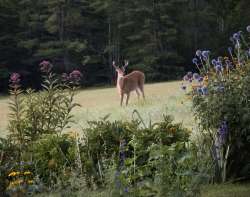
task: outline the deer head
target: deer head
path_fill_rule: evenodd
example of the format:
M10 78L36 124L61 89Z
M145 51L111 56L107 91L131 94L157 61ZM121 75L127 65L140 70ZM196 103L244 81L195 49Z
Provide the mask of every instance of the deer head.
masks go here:
M115 61L113 61L113 66L118 74L118 78L120 76L124 76L126 67L128 66L128 62L126 59L125 62L124 66L121 67L121 68L117 66L116 65Z

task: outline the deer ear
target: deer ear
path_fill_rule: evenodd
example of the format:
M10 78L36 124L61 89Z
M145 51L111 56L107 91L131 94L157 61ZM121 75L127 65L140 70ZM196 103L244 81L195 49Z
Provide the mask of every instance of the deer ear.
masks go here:
M125 63L123 67L124 72L125 70L125 69L128 65L129 64L128 60L125 60L124 63Z

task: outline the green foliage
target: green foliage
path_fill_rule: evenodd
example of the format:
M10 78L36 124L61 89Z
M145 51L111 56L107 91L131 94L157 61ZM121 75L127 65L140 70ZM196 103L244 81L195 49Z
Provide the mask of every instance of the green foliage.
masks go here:
M39 176L42 182L51 187L61 181L62 187L69 178L72 172L71 171L78 165L76 164L77 158L77 151L76 146L75 139L70 137L66 134L61 136L54 135L48 134L49 135L44 135L30 145L29 151L33 158L35 165L36 172Z
M194 58L193 60L202 75L189 73L184 77L184 81L189 81L192 86L192 90L188 92L191 95L193 103L193 110L202 132L210 143L211 158L213 158L215 166L215 181L220 182L224 182L231 179L249 179L250 175L249 160L249 142L250 137L249 128L249 97L250 67L248 50L248 37L242 32L238 32L233 35L232 40L234 44L234 49L230 47L228 50L230 56L222 58L214 59L210 62L209 52L196 51L196 55L201 59ZM248 26L247 31L250 31Z
M110 184L114 184L110 191L113 191L111 196L121 195L122 196L165 196L193 194L198 191L201 183L207 183L210 178L210 170L212 167L204 145L201 148L189 142L189 135L188 130L184 129L180 124L173 124L172 119L168 116L164 116L164 120L144 128L139 121L125 122L117 121L112 123L104 119L104 120L90 122L89 127L85 129L85 144L81 144L81 156L84 169L84 174L86 177L86 183L94 188L96 186L100 187L101 185L107 190L109 190ZM115 172L109 175L110 170L115 168ZM110 183L110 177L114 176L114 180Z
M200 124L205 131L209 132L213 141L215 141L217 137L217 132L220 125L223 120L227 122L229 130L226 139L226 144L223 145L223 154L224 156L229 148L229 154L227 159L226 176L229 178L245 178L249 177L249 141L249 116L250 114L248 101L250 96L249 91L250 74L249 63L240 69L231 71L229 78L219 84L225 88L223 92L219 92L214 88L218 83L215 79L211 79L208 87L210 94L205 97L195 96L193 101L194 105L194 109L197 119L199 119Z
M62 82L60 78L53 73L49 73L48 75L44 76L44 82L42 85L44 90L40 92L35 92L31 88L26 91L27 95L21 95L23 91L19 89L14 89L12 92L14 101L10 103L10 108L12 112L10 115L11 120L10 121L9 128L11 135L11 139L18 142L23 146L27 146L29 142L31 142L39 138L40 135L45 134L59 134L73 121L71 113L73 108L79 106L78 104L74 103L73 98L75 95L75 88L69 84Z

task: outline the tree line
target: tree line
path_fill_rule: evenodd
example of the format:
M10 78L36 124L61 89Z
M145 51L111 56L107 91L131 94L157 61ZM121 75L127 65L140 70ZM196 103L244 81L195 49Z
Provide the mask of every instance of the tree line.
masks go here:
M223 54L230 43L228 37L236 30L241 30L250 23L249 0L135 0L131 1L121 0L0 0L0 91L6 90L8 86L8 78L10 73L14 71L19 72L22 77L23 85L37 87L40 81L38 67L39 62L43 60L50 60L58 73L68 72L74 69L80 69L84 75L83 85L87 86L91 85L110 84L114 83L114 70L112 66L113 59L120 64L125 60L129 60L130 64L127 70L139 69L145 72L147 81L158 81L179 79L184 71L190 68L191 60L196 49L201 48L212 50L212 55Z

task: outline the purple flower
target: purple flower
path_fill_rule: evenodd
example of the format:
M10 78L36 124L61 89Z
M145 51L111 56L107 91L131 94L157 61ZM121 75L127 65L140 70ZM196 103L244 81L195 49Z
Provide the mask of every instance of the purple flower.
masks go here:
M217 65L215 67L216 72L222 72L222 68L223 69L221 65L217 63Z
M193 58L192 62L197 65L198 65L198 59L197 58Z
M128 193L129 191L130 190L126 187L124 190L125 193Z
M82 74L79 70L76 70L72 71L69 75L69 77L70 81L76 84L77 84L81 81L82 75Z
M20 74L18 73L12 73L10 77L9 81L11 84L11 86L18 86L21 80L20 78Z
M233 51L232 47L228 47L229 54L232 56L234 55L232 55Z
M189 79L187 75L186 74L183 78L184 81L188 81Z
M231 61L227 59L225 62L228 68L232 68L233 66Z
M202 88L198 87L197 89L197 93L201 95L203 94Z
M199 77L198 82L202 82L203 81L203 77Z
M248 25L246 29L248 30L246 31L250 33L250 25L249 26Z
M228 133L228 127L226 121L222 121L221 125L219 126L218 133L219 138L221 146L222 145L226 142L226 140Z
M201 57L202 55L202 51L201 50L197 50L196 52L196 56Z
M48 73L51 71L52 67L52 64L48 61L44 60L39 64L41 72Z
M208 51L203 51L202 54L204 60L208 60L210 52L211 51L206 50Z
M208 91L207 87L202 87L201 90L203 95L208 95Z
M211 62L212 64L212 65L216 66L217 62L214 58Z
M200 76L199 75L198 73L194 73L193 75L193 79L198 80Z
M190 80L191 78L192 80L193 74L192 72L188 72L187 75L187 76Z
M240 39L240 33L238 32L233 34L233 38L235 41L239 41Z

